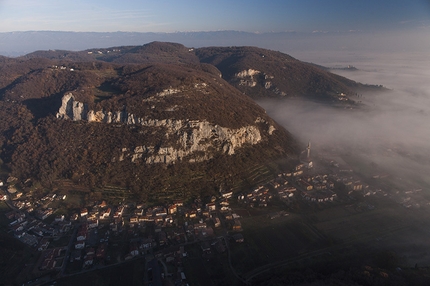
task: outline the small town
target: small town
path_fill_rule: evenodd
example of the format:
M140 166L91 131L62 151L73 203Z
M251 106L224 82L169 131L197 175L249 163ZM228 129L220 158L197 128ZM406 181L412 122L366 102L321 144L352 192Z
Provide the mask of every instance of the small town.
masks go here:
M37 285L83 273L137 261L142 264L143 285L189 285L190 260L226 263L231 275L245 283L249 282L241 270L234 268L230 252L248 242L241 219L264 214L264 221L274 221L311 210L325 209L337 206L353 207L357 211L373 211L376 207L365 198L375 197L392 200L404 208L418 209L430 203L420 197L421 189L408 189L401 192L388 192L377 184L386 174L376 174L372 177L373 185L366 184L349 166L326 157L313 161L311 155L311 142L302 153L301 162L294 169L281 173L274 179L247 191L234 193L230 190L220 190L219 195L205 198L198 197L188 201L176 200L166 204L150 205L129 200L116 205L102 199L80 208L65 211L61 206L73 196L60 191L38 198L27 195L16 188L14 178L10 177L0 184L3 191L1 198L10 209L5 213L10 234L39 253L37 262L22 270L23 276L28 278L26 285Z

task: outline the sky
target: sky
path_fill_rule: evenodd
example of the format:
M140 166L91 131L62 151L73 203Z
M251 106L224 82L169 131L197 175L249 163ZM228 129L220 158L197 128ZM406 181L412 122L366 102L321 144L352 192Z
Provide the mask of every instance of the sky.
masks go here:
M242 0L180 0L159 0L155 1L131 0L78 0L70 1L48 0L0 0L0 32L33 31L118 32L176 32L233 30L258 33L291 31L304 32L343 32L356 31L375 32L430 28L430 0L362 0L358 1L346 0Z

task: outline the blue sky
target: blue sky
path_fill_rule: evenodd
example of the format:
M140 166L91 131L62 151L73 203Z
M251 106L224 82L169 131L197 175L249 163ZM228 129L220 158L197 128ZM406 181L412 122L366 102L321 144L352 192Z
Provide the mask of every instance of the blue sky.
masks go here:
M57 0L0 0L0 32L47 30L61 31L110 32L120 31L135 32L159 32L236 30L250 32L276 32L287 31L310 32L314 31L333 32L363 31L372 32L426 28L430 27L430 0L424 0L314 0L204 0L158 0L154 1L132 0L86 0L61 1Z

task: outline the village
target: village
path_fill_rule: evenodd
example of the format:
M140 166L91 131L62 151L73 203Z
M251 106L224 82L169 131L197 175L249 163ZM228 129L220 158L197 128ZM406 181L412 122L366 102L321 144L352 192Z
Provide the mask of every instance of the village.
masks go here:
M221 190L218 195L207 198L197 198L187 202L176 200L170 203L150 206L146 204L130 201L115 205L104 200L95 201L90 205L74 210L68 215L59 213L50 205L68 200L68 195L63 193L55 193L38 198L27 196L15 187L13 177L0 182L4 194L0 197L11 209L4 214L8 220L9 233L41 254L28 276L32 282L36 278L45 277L45 282L135 260L144 260L144 273L143 277L145 285L161 285L166 278L174 285L187 285L187 267L184 263L191 257L209 261L218 255L228 257L230 272L237 276L236 271L231 263L230 250L234 245L246 242L247 238L243 233L242 217L251 216L252 210L257 210L261 213L265 213L268 221L285 217L304 209L329 208L335 205L350 204L359 201L356 207L366 211L372 211L376 207L363 199L373 196L394 201L405 208L418 208L429 204L419 196L422 189L409 189L402 192L390 192L379 187L378 182L384 175L373 175L374 186L364 183L361 179L350 167L329 158L319 158L315 165L310 155L310 142L301 157L301 162L293 169L278 174L276 178L249 190L235 193L230 190Z

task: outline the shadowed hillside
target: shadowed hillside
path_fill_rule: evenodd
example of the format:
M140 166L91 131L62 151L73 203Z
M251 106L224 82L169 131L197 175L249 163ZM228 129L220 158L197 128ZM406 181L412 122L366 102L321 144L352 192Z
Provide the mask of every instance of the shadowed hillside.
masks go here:
M69 59L47 59L31 57L11 60L0 69L1 87L0 111L2 116L1 157L13 175L24 181L30 178L48 187L63 179L94 188L101 188L107 185L128 188L142 198L185 197L199 192L214 193L223 185L234 189L255 184L270 177L281 168L291 165L296 160L298 151L297 143L289 133L266 115L264 110L220 77L217 68L204 64L125 64L96 61L73 61Z

